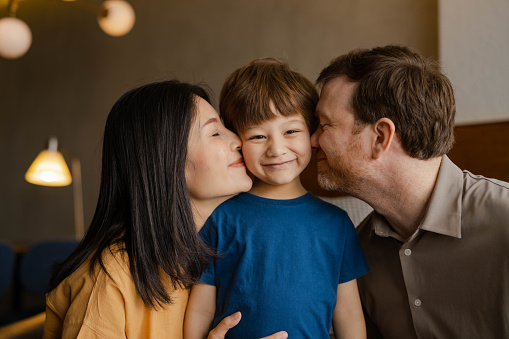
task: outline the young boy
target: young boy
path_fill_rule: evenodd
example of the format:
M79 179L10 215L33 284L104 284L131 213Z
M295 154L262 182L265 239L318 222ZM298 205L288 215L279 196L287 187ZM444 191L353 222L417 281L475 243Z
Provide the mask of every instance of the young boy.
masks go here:
M193 287L186 313L184 338L206 338L211 326L216 326L224 317L240 311L243 320L229 331L226 338L260 338L284 330L292 338L329 338L329 330L332 322L336 338L365 338L365 325L355 279L368 271L353 224L344 211L313 196L302 186L299 175L309 163L311 156L310 134L317 127L313 112L319 97L312 83L298 73L291 70L287 64L271 58L255 60L235 71L227 79L220 94L220 113L226 127L239 134L242 141L242 151L245 164L255 180L250 193L242 193L225 202L216 209L200 232L205 242L216 250L219 257L202 276L202 284Z

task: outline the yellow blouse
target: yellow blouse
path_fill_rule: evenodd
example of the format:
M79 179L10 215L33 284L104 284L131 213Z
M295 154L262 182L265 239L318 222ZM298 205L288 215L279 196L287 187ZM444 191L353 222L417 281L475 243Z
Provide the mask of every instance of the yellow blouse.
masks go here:
M105 266L112 279L100 268L96 268L93 277L89 272L89 262L90 258L46 296L46 319L43 338L172 338L179 339L183 337L183 322L189 294L188 290L178 289L171 293L173 303L157 310L146 307L136 289L129 270L129 263L125 252L116 252L113 256L109 250L104 250L103 257ZM171 287L169 277L167 286Z

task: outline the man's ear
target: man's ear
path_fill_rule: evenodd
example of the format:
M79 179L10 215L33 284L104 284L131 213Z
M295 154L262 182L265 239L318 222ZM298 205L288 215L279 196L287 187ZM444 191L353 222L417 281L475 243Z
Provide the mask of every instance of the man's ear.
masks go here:
M372 147L372 155L374 159L380 158L390 147L392 143L396 133L395 128L395 124L390 119L386 118L382 118L373 124L373 129L375 136Z

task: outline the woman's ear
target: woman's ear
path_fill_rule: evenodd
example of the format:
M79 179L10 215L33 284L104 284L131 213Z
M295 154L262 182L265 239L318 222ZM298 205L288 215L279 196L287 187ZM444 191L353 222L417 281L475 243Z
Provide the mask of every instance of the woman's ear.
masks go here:
M380 118L373 126L373 130L375 134L375 138L373 142L372 153L373 158L376 159L380 158L390 147L392 142L395 135L395 124L390 119L386 118Z

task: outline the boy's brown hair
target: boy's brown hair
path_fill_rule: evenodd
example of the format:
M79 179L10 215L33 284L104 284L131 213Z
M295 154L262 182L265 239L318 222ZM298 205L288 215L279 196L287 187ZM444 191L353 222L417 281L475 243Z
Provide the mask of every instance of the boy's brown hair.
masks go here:
M292 70L287 63L274 58L260 58L252 61L230 74L224 84L220 94L220 114L225 126L236 133L241 133L253 126L272 119L277 116L271 109L271 102L278 113L284 116L289 116L297 114L301 114L305 120L310 133L314 132L317 126L317 121L314 115L315 108L319 98L317 91L313 84L301 74Z

